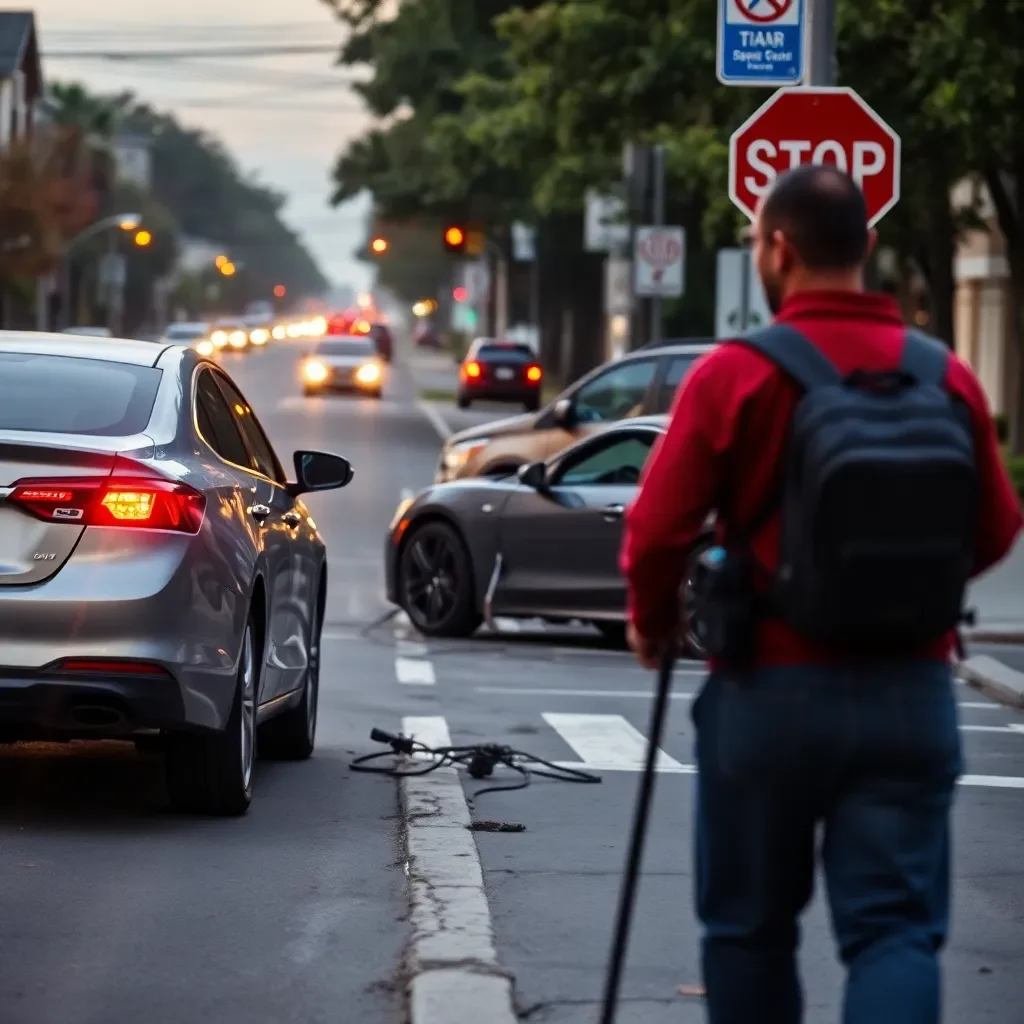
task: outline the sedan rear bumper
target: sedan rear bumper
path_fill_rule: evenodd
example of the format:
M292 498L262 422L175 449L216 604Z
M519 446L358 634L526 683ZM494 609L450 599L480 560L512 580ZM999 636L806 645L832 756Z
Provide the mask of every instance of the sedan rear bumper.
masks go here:
M0 740L27 740L55 736L72 738L113 737L128 735L139 730L181 728L188 725L180 684L170 675L83 676L76 678L56 673L9 673L0 673Z
M480 400L529 402L539 399L540 391L539 386L519 384L503 384L499 382L488 382L481 385L462 385L459 390L459 397L473 401Z

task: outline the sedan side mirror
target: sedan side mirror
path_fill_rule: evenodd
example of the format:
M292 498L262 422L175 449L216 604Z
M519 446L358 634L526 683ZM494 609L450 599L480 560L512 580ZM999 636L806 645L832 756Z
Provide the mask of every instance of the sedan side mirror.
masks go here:
M294 497L304 493L341 488L349 484L353 477L353 467L346 458L333 454L315 451L299 450L293 454L297 482L288 488Z
M561 398L555 404L553 410L553 417L555 424L566 429L570 429L575 425L576 421L575 407L571 398Z
M541 462L535 462L520 467L517 474L519 481L526 486L540 492L547 489L547 473L545 464Z

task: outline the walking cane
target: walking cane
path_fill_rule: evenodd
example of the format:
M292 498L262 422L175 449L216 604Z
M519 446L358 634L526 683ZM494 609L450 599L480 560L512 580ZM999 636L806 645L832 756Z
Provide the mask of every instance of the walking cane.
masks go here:
M633 823L625 870L621 886L611 955L606 975L600 1020L600 1024L615 1024L621 978L626 958L633 911L655 782L657 758L667 712L675 655L670 644L659 666L656 693L651 715L644 769L634 813Z

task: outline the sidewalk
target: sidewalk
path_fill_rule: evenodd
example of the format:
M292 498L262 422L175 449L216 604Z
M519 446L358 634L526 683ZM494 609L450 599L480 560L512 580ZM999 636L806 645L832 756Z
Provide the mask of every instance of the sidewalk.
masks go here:
M1021 537L1009 557L994 570L986 574L973 584L968 595L968 607L975 609L977 618L973 629L968 632L972 639L999 642L1024 643L1024 537Z

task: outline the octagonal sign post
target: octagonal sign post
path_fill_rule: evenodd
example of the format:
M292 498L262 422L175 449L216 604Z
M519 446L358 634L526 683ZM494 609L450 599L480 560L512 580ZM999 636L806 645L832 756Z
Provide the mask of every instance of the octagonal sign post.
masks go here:
M732 202L753 221L759 201L780 173L807 163L836 165L850 174L865 194L870 225L874 225L900 200L900 138L853 89L838 87L798 87L778 89L730 138L729 194Z

